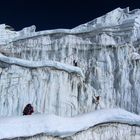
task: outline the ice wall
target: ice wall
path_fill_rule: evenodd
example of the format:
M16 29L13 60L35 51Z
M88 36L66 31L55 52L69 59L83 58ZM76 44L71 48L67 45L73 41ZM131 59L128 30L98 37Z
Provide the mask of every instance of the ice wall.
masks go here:
M0 109L1 115L14 115L21 114L23 108L28 102L32 102L38 112L46 112L69 116L95 110L94 109L119 107L138 114L140 113L140 108L138 108L140 101L140 96L138 93L140 84L139 80L140 76L139 70L140 66L139 60L131 57L134 52L139 53L139 14L140 10L130 11L128 9L121 9L119 8L105 15L90 22L70 30L63 29L35 32L35 27L33 26L26 28L21 31L17 32L17 36L4 45L0 45L2 53L8 57L12 57L19 58L31 61L46 61L50 60L68 64L73 66L73 60L77 61L78 68L81 68L84 74L85 78L80 78L73 74L69 74L63 71L58 71L47 68L24 68L21 66L17 66L1 62L1 85L1 94L0 103L2 107ZM96 106L94 98L99 95L101 98L98 107ZM96 25L103 22L105 22L104 26L101 24L100 28ZM112 23L108 21L113 18ZM14 80L17 84L13 84Z
M35 112L46 113L51 113L59 115L66 115L70 116L76 114L77 114L78 106L77 98L78 95L76 86L80 83L80 77L75 75L76 74L69 74L66 72L57 70L53 70L49 68L40 68L32 69L24 68L17 66L12 66L2 69L1 67L1 74L0 87L1 91L0 106L0 112L1 116L22 115L22 112L25 105L29 103L32 103L35 109ZM72 88L72 83L75 84ZM73 98L72 96L74 96L74 100Z

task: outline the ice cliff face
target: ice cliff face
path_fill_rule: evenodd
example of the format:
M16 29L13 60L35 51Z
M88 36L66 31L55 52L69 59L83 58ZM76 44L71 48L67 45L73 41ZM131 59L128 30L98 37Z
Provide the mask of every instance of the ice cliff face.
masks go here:
M12 57L26 60L34 62L39 61L54 61L74 66L74 59L77 63L77 67L81 69L84 75L84 77L78 75L74 73L70 73L62 69L61 70L51 67L42 67L32 68L20 66L16 64L12 64L1 60L0 67L0 116L21 115L24 107L28 102L32 103L36 111L42 113L51 113L63 116L72 116L96 110L95 109L119 107L140 115L140 96L139 92L140 82L140 61L139 63L140 55L139 56L140 48L140 10L138 9L131 11L128 8L124 9L118 8L92 21L69 30L70 29L61 29L45 31L35 32L35 26L29 27L17 32L6 29L6 25L0 25L0 52L4 55L11 58ZM95 104L95 96L100 96L99 105Z
M39 140L41 137L41 140L94 140L92 139L97 140L139 140L140 138L140 127L135 126L131 126L123 124L116 123L112 123L110 124L104 124L97 126L93 128L91 128L83 132L80 132L76 134L73 136L65 138L61 138L48 136L44 134L43 136L43 134L27 138L20 138L17 140ZM14 139L12 140L16 140L18 139Z

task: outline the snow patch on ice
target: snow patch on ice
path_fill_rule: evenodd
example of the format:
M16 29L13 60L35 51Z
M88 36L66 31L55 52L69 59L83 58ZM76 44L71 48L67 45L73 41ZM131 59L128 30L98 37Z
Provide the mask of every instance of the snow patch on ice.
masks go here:
M138 52L133 52L131 55L132 60L140 60L140 54L136 53Z

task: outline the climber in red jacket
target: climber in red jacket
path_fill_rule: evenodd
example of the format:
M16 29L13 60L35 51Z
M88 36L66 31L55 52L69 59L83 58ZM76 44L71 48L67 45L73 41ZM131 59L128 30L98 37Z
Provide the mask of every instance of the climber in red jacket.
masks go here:
M24 109L23 111L23 115L32 115L32 114L34 111L34 109L32 105L31 104L27 104Z

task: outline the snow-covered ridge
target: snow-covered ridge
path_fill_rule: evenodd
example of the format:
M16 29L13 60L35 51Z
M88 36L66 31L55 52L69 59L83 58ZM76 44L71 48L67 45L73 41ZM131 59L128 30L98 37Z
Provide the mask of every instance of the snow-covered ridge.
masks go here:
M95 31L96 35L98 30L101 32L115 32L122 31L126 30L130 32L129 36L134 36L137 38L139 38L140 33L136 30L140 27L140 9L136 9L132 11L129 11L129 8L121 9L122 8L118 8L104 15L89 22L78 26L72 29L58 29L41 31L35 32L36 27L34 25L30 27L27 27L23 29L20 31L10 31L6 30L4 24L0 25L1 34L2 38L0 40L1 43L5 43L14 41L22 39L29 38L42 35L59 34L69 34L74 35L84 33L93 32ZM132 30L135 30L134 33L130 33L134 31ZM126 34L125 31L124 34ZM137 29L134 29L135 28Z
M72 135L80 131L86 130L89 128L99 124L113 122L123 123L131 125L135 125L140 126L140 116L134 114L121 109L108 109L104 110L101 110L86 114L83 115L70 118L66 118L53 115L35 115L29 116L1 117L0 120L0 139L12 138L21 137L27 137L32 136L38 134L45 133L48 135L63 137L71 136Z
M138 17L139 17L140 10L138 9L131 11L129 11L129 7L128 7L124 9L118 8L117 8L114 10L113 10L110 12L89 22L78 26L71 30L76 31L80 31L80 30L84 31L88 29L99 28L104 27L108 27L120 25L129 25L136 22L139 23Z
M12 65L16 65L29 68L34 68L45 67L49 67L54 68L59 70L63 70L69 73L76 73L81 76L84 77L84 75L82 71L79 67L77 67L70 65L54 61L30 61L17 58L9 57L5 56L2 54L0 54L0 61L4 62L5 63L11 64Z

